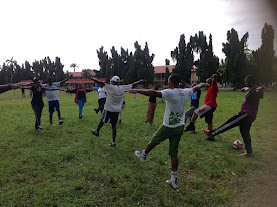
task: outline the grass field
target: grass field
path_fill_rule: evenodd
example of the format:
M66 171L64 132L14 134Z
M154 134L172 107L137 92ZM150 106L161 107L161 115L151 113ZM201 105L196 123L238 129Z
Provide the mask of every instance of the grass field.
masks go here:
M144 123L148 98L138 94L136 101L130 94L126 94L126 106L123 111L123 117L122 124L117 126L117 148L112 148L108 145L111 141L111 125L107 124L101 129L99 138L91 135L90 129L96 129L101 115L95 113L93 109L97 106L97 92L88 93L88 101L84 108L83 119L78 120L78 108L74 101L74 95L70 95L60 92L61 113L65 123L59 126L56 112L54 116L54 126L50 127L47 101L44 97L45 106L43 110L42 121L43 130L39 132L34 130L35 116L30 104L31 98L21 98L21 90L7 92L0 95L0 206L263 206L264 200L276 188L276 168L277 142L276 138L277 92L265 92L264 99L261 101L257 119L252 126L251 132L254 157L250 158L239 158L238 155L244 152L244 149L236 150L232 148L233 142L238 139L242 140L238 127L216 137L216 142L204 141L205 136L201 129L206 126L204 120L198 119L196 124L197 134L184 133L179 146L179 190L174 190L164 182L170 177L170 159L168 155L168 140L155 148L148 157L146 163L142 163L134 156L134 151L143 149L155 131L162 122L165 105L159 98L153 126ZM218 97L218 108L214 115L214 127L218 126L239 111L245 94L227 90L220 90ZM202 104L206 93L203 89L200 104Z

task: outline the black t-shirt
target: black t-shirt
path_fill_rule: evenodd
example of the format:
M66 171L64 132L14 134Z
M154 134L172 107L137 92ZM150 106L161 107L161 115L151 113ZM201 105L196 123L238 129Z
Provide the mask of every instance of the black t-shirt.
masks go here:
M37 105L42 106L44 105L43 100L43 89L40 90L40 91L34 86L32 86L31 89L33 95L31 103L33 105Z
M83 90L79 90L78 93L78 99L83 99L81 98L85 99L85 92Z

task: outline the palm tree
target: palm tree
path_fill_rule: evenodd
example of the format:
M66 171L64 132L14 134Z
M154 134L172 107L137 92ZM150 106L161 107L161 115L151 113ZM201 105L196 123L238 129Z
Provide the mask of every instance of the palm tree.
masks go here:
M74 70L75 73L75 68L78 67L76 63L72 63L70 66L70 68L73 68Z
M12 79L14 68L15 70L15 66L17 63L17 61L13 59L13 57L10 59L6 60L7 65L8 64L11 71L11 83L13 83Z

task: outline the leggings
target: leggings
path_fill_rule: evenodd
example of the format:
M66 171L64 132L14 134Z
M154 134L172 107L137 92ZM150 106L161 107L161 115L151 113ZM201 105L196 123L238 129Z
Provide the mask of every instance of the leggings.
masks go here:
M77 103L79 107L79 117L82 116L83 107L85 103L85 99L83 98L80 99L79 98Z
M245 148L248 154L251 154L252 152L250 132L251 124L252 126L253 119L243 112L239 112L239 113L235 115L232 117L222 125L219 127L211 131L210 134L213 136L215 136L224 132L228 130L237 126L239 126L240 132L244 141L245 145Z
M35 125L35 129L38 129L38 126L42 125L41 124L41 117L43 106L37 105L33 105L32 103L32 108L34 111L36 119Z

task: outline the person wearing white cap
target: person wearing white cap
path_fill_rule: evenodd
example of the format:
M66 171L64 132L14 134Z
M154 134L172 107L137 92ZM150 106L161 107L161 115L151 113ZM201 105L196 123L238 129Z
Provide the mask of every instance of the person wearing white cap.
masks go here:
M101 81L91 77L88 77L93 80L98 84L103 87L107 95L106 101L99 124L98 125L97 130L91 130L91 133L96 136L99 136L99 132L103 125L109 121L111 121L110 122L112 126L112 142L109 146L114 147L117 145L115 144L116 138L116 124L118 120L118 115L122 108L123 100L125 94L125 90L127 90L131 89L137 85L146 81L142 80L138 81L131 84L125 85L121 85L121 81L119 77L115 75L111 78L110 83L111 84L107 84Z

